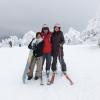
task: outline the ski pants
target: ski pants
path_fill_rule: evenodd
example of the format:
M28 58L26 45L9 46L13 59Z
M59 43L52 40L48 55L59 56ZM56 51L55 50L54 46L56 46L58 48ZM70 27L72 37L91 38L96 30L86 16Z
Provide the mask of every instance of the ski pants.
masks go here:
M51 54L49 53L45 53L47 54L43 54L43 60L42 67L44 64L46 58L46 71L49 70L50 70L51 62Z
M35 67L35 63L37 66L35 76L41 77L42 75L42 67L43 57L42 56L40 57L35 57L37 58L32 57L32 59L29 69L29 73L28 74L29 76L33 76L33 72Z
M61 56L57 55L59 56L53 56L53 60L51 69L52 69L53 72L57 70L57 65L56 67L57 63L57 57L58 57L61 67L61 69L63 72L66 71L66 65L64 61L63 55Z

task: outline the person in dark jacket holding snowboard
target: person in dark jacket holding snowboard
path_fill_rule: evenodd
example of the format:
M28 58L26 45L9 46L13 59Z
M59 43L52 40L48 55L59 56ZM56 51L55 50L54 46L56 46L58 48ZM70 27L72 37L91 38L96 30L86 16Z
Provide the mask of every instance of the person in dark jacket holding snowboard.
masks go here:
M36 64L37 64L36 73L35 74L35 78L33 79L37 80L38 78L42 78L42 68L43 56L42 58L43 54L43 50L44 42L41 36L41 34L42 33L38 32L36 34L36 39L33 39L30 43L28 47L28 48L33 50L33 55L29 69L28 76L28 80L31 80L33 76L33 72L35 65Z

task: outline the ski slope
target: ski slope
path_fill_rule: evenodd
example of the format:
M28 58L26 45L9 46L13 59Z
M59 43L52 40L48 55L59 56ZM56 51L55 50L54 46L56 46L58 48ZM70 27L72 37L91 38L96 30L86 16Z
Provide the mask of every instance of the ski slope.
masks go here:
M44 86L40 86L40 82L39 80L35 81L34 79L30 81L26 82L28 83L24 85L22 82L22 76L25 66L28 54L29 49L28 51L27 47L23 47L19 48L20 47L6 48L0 48L0 100L100 100L100 77L99 79L100 73L100 48L94 45L91 46L87 45L79 45L75 46L64 46L65 56L64 55L66 63L67 64L68 74L74 82L74 84L72 87L67 80L65 80L65 78L59 71L57 75L55 81L53 85L48 86L45 84ZM58 65L59 69L60 69L59 63Z

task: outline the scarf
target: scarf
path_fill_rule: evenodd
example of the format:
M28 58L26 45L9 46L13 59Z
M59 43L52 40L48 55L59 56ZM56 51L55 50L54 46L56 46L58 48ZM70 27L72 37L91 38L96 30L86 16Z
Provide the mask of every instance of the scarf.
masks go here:
M32 43L32 47L35 43L36 45L43 41L43 39L41 38L37 39L37 38L33 40Z

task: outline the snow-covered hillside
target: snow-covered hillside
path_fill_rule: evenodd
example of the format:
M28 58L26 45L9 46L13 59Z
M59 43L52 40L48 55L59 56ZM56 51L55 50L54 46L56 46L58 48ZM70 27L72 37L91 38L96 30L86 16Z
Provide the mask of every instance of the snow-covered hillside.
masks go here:
M83 46L85 45L79 46L80 45L75 46L64 46L65 56L65 60L67 65L69 77L70 76L74 82L74 86L70 86L68 81L65 80L64 76L63 76L59 73L56 77L56 79L53 85L49 86L45 85L44 86L40 86L40 84L39 80L37 81L34 80L28 81L26 85L25 86L22 82L22 76L25 66L28 54L29 49L28 51L27 47L23 47L19 48L20 47L6 48L0 48L0 99L3 100L100 100L100 77L99 79L100 73L100 48L94 45L95 46L88 46L90 45ZM59 64L58 67L60 68Z

